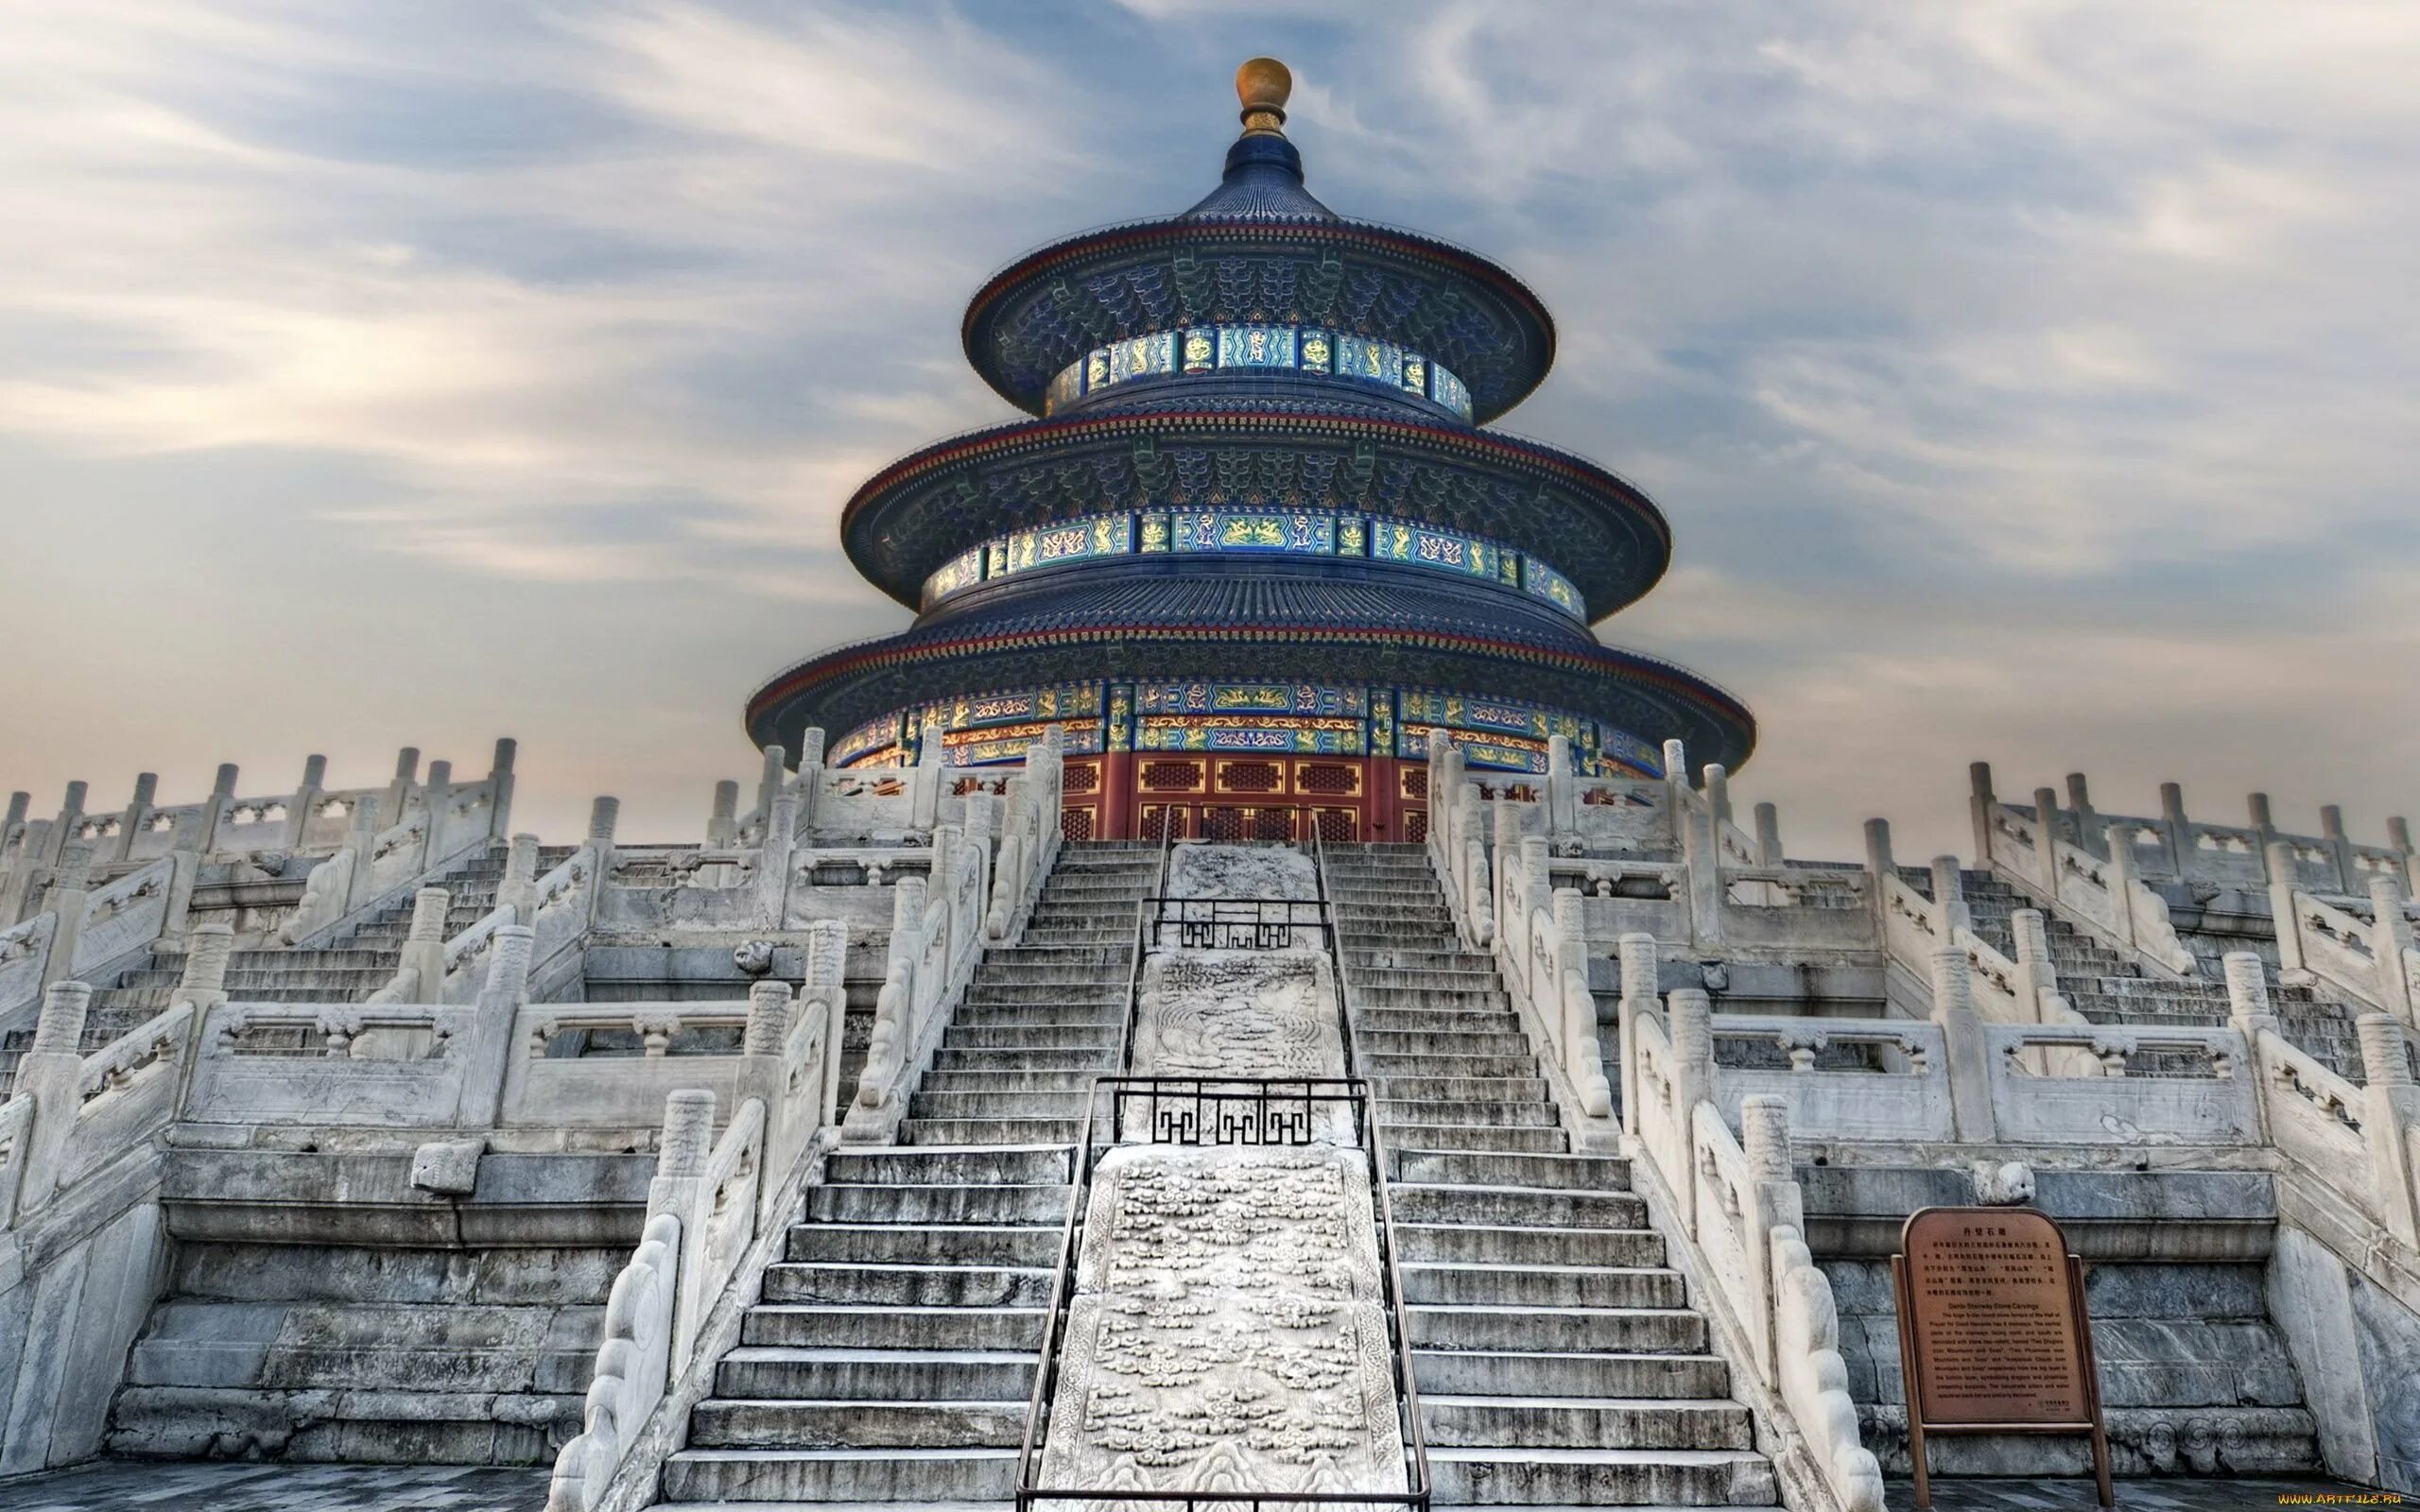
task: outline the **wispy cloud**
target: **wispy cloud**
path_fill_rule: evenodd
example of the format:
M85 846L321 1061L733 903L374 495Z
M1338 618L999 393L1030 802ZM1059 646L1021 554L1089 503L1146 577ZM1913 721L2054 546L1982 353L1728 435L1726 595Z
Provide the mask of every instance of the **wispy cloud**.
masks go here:
M1956 844L1959 763L1983 753L2030 777L2090 760L2122 780L2293 787L2298 774L2365 813L2397 807L2420 735L2420 702L2391 676L2420 642L2415 586L2409 438L2420 432L2420 205L2407 192L2420 133L2420 19L2408 5L2022 1L1985 8L1209 5L1188 0L883 7L637 0L552 9L23 0L0 23L0 485L34 507L0 565L4 775L33 782L168 761L140 741L301 747L328 723L524 736L535 791L632 772L632 821L691 825L695 785L746 762L733 711L754 678L822 644L900 623L838 556L837 510L859 480L900 450L1002 413L957 352L956 314L985 271L1045 236L1197 198L1232 128L1234 62L1270 50L1296 66L1293 127L1319 193L1345 213L1426 228L1497 255L1539 287L1562 323L1560 369L1512 425L1599 457L1657 493L1679 530L1676 572L1606 634L1701 665L1759 708L1766 738L1749 782L1792 800L1793 836L1845 847L1864 809L1887 804ZM122 545L122 577L179 585L96 611L95 555ZM174 725L130 720L128 689L161 687ZM91 628L73 650L34 650L65 613ZM391 672L403 637L442 678ZM236 672L259 644L280 644L275 673Z

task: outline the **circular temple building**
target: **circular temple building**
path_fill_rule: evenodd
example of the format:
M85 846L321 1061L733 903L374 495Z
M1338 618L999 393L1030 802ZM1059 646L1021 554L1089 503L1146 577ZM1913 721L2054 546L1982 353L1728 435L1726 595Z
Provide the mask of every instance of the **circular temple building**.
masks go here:
M1244 126L1217 189L1184 214L1081 234L1024 256L976 293L962 322L966 356L995 390L1032 418L955 438L900 459L859 488L841 519L846 554L867 578L919 613L910 629L815 656L769 681L746 708L751 737L799 752L806 729L825 730L833 769L944 763L971 783L1056 725L1063 730L1068 838L1200 837L1418 840L1425 836L1425 759L1431 731L1450 731L1474 769L1542 775L1558 734L1582 774L1661 776L1664 740L1737 769L1754 746L1754 721L1740 701L1679 667L1599 644L1588 628L1648 593L1670 558L1668 523L1640 490L1581 457L1485 428L1542 383L1555 351L1554 324L1534 294L1495 263L1426 236L1340 217L1306 191L1301 155L1282 132L1290 78L1273 60L1253 60L1237 73Z

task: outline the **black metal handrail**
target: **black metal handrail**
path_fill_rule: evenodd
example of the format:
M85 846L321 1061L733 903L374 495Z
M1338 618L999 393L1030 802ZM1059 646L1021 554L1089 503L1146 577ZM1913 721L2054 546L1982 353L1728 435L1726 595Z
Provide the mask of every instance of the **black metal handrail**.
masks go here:
M1130 1502L1251 1511L1264 1505L1390 1506L1429 1512L1432 1493L1385 1172L1386 1155L1363 1078L1243 1078L1121 1076L1096 1077L1090 1086L1076 1159L1075 1179L1018 1460L1015 1503L1021 1512L1053 1502L1091 1504ZM1363 1155L1375 1203L1382 1309L1390 1329L1407 1479L1404 1491L1289 1492L1236 1490L1045 1487L1039 1484L1044 1434L1059 1380L1060 1358L1096 1165L1105 1151L1093 1138L1103 1092L1108 1093L1110 1143L1204 1146L1303 1146L1314 1143L1322 1104L1348 1108L1356 1144ZM1127 1104L1148 1103L1150 1112L1130 1125Z
M1211 897L1154 897L1144 900L1149 914L1150 945L1163 946L1172 926L1178 947L1185 949L1236 949L1268 951L1293 948L1300 931L1318 931L1322 948L1333 948L1333 929L1324 902L1316 900Z
M1120 1024L1120 1048L1118 1065L1121 1074L1131 1071L1134 1027L1139 1012L1139 978L1146 949L1146 933L1155 900L1166 891L1175 826L1167 821L1164 810L1160 850L1155 881L1145 898L1137 902L1135 931L1130 956L1130 971L1125 1009ZM1087 1101L1087 1117L1089 1121L1091 1104Z

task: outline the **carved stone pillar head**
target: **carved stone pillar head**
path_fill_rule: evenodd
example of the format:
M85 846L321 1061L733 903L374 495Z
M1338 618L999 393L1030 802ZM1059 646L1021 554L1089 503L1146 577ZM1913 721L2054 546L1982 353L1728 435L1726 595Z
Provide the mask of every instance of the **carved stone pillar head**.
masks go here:
M779 1056L790 1024L794 996L788 984L776 980L761 980L752 986L749 995L750 1007L744 1035L743 1053L752 1056Z
M716 1098L712 1091L700 1089L684 1089L672 1091L666 1097L665 1120L660 1140L657 1176L680 1177L702 1175L711 1155Z
M451 896L446 888L431 886L416 891L408 938L415 943L441 943L444 938Z
M30 1054L80 1054L81 1041L93 990L90 985L80 981L69 980L54 983L45 993Z
M180 992L186 994L222 994L233 943L233 933L231 924L223 920L215 920L196 926L188 936L186 955L180 983Z

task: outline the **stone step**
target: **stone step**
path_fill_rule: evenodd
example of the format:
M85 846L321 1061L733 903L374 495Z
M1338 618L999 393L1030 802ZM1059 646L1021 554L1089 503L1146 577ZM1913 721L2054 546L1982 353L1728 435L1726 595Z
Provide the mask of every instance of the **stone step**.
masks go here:
M1663 1236L1651 1229L1575 1229L1510 1226L1482 1227L1409 1222L1398 1215L1394 1229L1400 1261L1406 1263L1426 1263L1654 1267L1665 1263L1667 1257Z
M1549 1095L1545 1078L1536 1076L1490 1077L1420 1076L1370 1077L1373 1094L1383 1102L1416 1101L1521 1102L1545 1103Z
M1357 1029L1355 1040L1355 1063L1362 1074L1374 1078L1381 1076L1442 1076L1463 1075L1495 1077L1534 1075L1539 1068L1534 1055L1529 1052L1525 1037L1519 1053L1489 1054L1441 1053L1408 1053L1374 1049Z
M1126 981L1122 973L1115 982L1105 981L1097 973L1080 971L989 976L969 985L970 1001L992 1005L1044 1005L1070 1003L1124 1005Z
M572 1395L583 1387L602 1308L444 1303L231 1301L172 1297L154 1306L127 1362L124 1379L128 1385L247 1388L255 1385L409 1394L558 1391Z
M776 1263L766 1270L761 1300L771 1303L804 1303L862 1307L984 1308L998 1307L1040 1308L1048 1305L1055 1272L1050 1267L1025 1267L878 1263L853 1260L845 1262Z
M1084 1106L1081 1094L1060 1091L1009 1091L918 1092L908 1099L908 1117L918 1120L958 1120L972 1121L1079 1118Z
M700 1449L681 1451L665 1461L660 1492L666 1500L745 1503L790 1500L818 1502L855 1501L925 1503L945 1500L1005 1500L1013 1493L1018 1448L1011 1447L895 1448L869 1451L831 1449Z
M1105 1024L1047 1024L995 1027L953 1024L943 1031L943 1049L984 1049L1015 1052L1063 1050L1104 1050L1115 1056L1119 1040L1119 1025L1114 1022Z
M1063 1222L1070 1194L1066 1185L1038 1183L995 1185L915 1185L891 1187L820 1186L809 1189L804 1211L810 1222L1003 1224Z
M1660 1398L1513 1397L1423 1393L1421 1405L1426 1436L1432 1447L1591 1448L1614 1443L1634 1450L1753 1450L1754 1425L1746 1407L1734 1401Z
M945 1034L942 1045L935 1051L933 1065L936 1070L987 1072L1019 1068L1041 1070L1082 1070L1094 1074L1113 1074L1118 1051L1115 1041L1007 1048L976 1044L952 1047Z
M742 1345L729 1350L717 1365L714 1395L722 1400L851 1400L873 1403L924 1400L1027 1400L1038 1364L1034 1351L926 1350Z
M793 1225L787 1229L785 1256L786 1262L811 1263L918 1264L1023 1267L1055 1265L1063 1235L1062 1225L920 1225L817 1223Z
M1551 1306L1421 1304L1406 1306L1406 1314L1415 1348L1440 1349L1534 1349L1547 1348L1584 1352L1699 1354L1708 1351L1706 1322L1701 1314L1685 1308L1555 1307Z
M1556 1127L1560 1122L1556 1108L1550 1103L1517 1101L1444 1101L1379 1099L1375 1103L1375 1112L1383 1125L1396 1127L1436 1125L1484 1125L1508 1129L1527 1127Z
M910 1184L956 1185L1011 1183L1067 1183L1072 1177L1072 1151L1062 1144L953 1150L943 1148L841 1147L826 1156L826 1184L885 1186Z
M1568 1150L1568 1136L1561 1127L1505 1127L1489 1125L1394 1125L1381 1119L1380 1126L1389 1148L1398 1145L1443 1145L1469 1151L1559 1153Z
M1122 969L1128 964L1129 953L1126 949L1090 945L1023 942L1013 945L991 947L984 956L981 972L988 975L1006 969L1029 966L1060 968L1068 967L1097 968L1113 964Z
M1053 1091L1082 1094L1100 1072L1083 1069L1008 1069L990 1071L948 1071L937 1069L926 1073L920 1084L920 1091L934 1092Z
M1650 1226L1644 1200L1631 1192L1553 1188L1431 1184L1395 1182L1390 1188L1392 1211L1398 1221L1558 1228L1644 1229Z
M1685 1282L1677 1271L1659 1267L1612 1267L1405 1263L1400 1266L1407 1302L1463 1306L1510 1305L1543 1308L1613 1308L1680 1309L1687 1306Z
M1391 1179L1400 1183L1605 1191L1630 1191L1630 1161L1624 1157L1497 1153L1390 1147Z
M1489 1005L1443 1007L1390 1007L1357 1005L1351 1019L1357 1035L1365 1030L1410 1033L1520 1033L1519 1019L1507 1009Z
M1446 949L1345 944L1341 947L1349 973L1357 978L1371 971L1441 971L1458 973L1495 972L1494 959L1484 954Z
M742 1342L748 1345L896 1350L1031 1351L1040 1348L1046 1313L1045 1307L883 1306L874 1307L767 1302L752 1308L743 1321Z
M1487 1447L1430 1448L1429 1461L1436 1500L1445 1503L1482 1503L1527 1506L1552 1503L1609 1505L1770 1506L1779 1502L1778 1485L1771 1465L1761 1454L1746 1451L1580 1448L1506 1450Z
M1042 1023L1116 1023L1125 1018L1128 1006L1121 995L1117 1001L1085 1002L985 1002L969 998L952 1021L954 1025L970 1027L979 1025L1003 1026Z
M1443 985L1434 988L1374 986L1348 972L1349 1000L1354 1012L1389 1008L1437 1011L1510 1013L1510 998L1499 986L1478 988Z
M907 1144L974 1144L991 1141L1005 1143L1024 1143L1038 1141L1058 1141L1071 1143L1082 1135L1083 1120L1080 1113L1061 1118L996 1119L963 1120L910 1118L903 1120L899 1138Z
M1365 1032L1357 1025L1354 1038L1357 1054L1367 1056L1475 1057L1529 1057L1527 1037L1517 1032L1402 1032L1372 1029Z
M102 1449L129 1459L200 1459L225 1456L231 1442L249 1441L259 1425L276 1425L277 1458L288 1463L374 1462L394 1456L399 1442L416 1463L469 1466L544 1464L554 1452L550 1425L579 1420L580 1394L343 1390L309 1387L126 1386L111 1400L109 1433ZM130 1507L151 1503L149 1497L109 1503ZM187 1494L182 1503L199 1509L205 1503ZM212 1510L231 1504L210 1499Z
M1727 1365L1712 1354L1544 1351L1514 1349L1415 1349L1413 1353L1413 1372L1423 1394L1495 1396L1685 1400L1728 1399L1730 1388Z
M1028 1404L1025 1400L992 1401L890 1401L873 1409L861 1400L711 1400L698 1405L691 1417L688 1447L695 1449L873 1449L1016 1446L1020 1443Z

